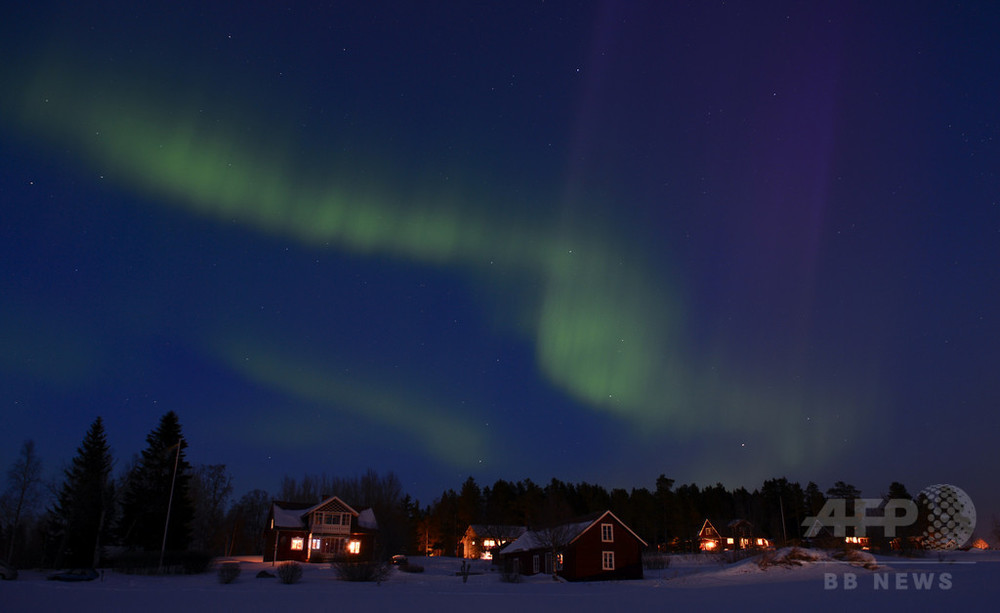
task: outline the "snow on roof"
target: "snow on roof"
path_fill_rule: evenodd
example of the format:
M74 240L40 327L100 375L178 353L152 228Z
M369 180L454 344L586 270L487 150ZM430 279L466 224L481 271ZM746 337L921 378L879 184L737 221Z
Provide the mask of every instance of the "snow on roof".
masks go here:
M539 537L535 531L527 531L502 549L503 554L506 554L543 548L545 545L541 542Z
M358 526L361 528L376 530L379 528L373 511L370 507L361 511L358 516Z
M302 509L285 509L276 502L272 506L273 519L275 528L303 528L303 523L302 517L304 513Z
M357 517L357 527L361 529L378 530L378 524L373 509L367 508L359 512L355 510L335 496L314 505L274 501L272 505L273 528L278 529L305 529L307 522L306 518L309 514L320 511L327 512L338 512L351 513Z
M597 520L591 519L559 525L548 529L526 531L514 541L501 550L505 554L549 547L554 540L566 544L573 541Z
M608 515L614 518L644 546L648 544L610 511L605 511L593 514L582 520L560 525L547 529L527 531L511 543L501 549L502 554L514 553L549 547L554 539L564 544L570 544L591 527Z

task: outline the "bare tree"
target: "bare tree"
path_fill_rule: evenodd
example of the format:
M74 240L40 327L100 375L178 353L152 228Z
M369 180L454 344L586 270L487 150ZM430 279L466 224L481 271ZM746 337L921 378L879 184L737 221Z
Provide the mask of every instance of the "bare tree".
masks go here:
M223 552L228 531L225 526L225 513L229 497L233 491L232 478L223 463L215 465L200 465L195 468L191 484L191 494L194 504L194 520L192 526L192 538L194 546L198 549L215 553Z
M575 523L561 523L542 528L534 531L535 540L545 549L547 558L546 564L553 579L556 579L559 569L559 558L569 544L581 531L581 527Z
M5 518L9 518L8 525L9 541L7 555L8 562L13 564L13 559L16 537L22 518L33 513L39 504L42 464L35 452L35 444L33 440L25 440L18 458L8 471L8 486L2 498L3 513Z
M254 489L241 497L230 510L228 523L231 527L231 533L227 550L227 555L249 554L263 554L263 535L272 499L269 493L260 489Z

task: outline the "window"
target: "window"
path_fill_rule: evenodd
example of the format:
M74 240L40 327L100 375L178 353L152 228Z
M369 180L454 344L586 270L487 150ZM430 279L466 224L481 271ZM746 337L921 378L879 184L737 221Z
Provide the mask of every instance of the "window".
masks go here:
M342 514L341 517L341 525L345 525L349 526L351 522L351 518L350 514Z
M290 549L292 550L299 551L303 550L304 546L304 539L300 537L295 537L291 539Z
M614 551L603 551L602 554L602 570L615 570L614 561Z
M613 524L607 523L601 525L601 534L602 542L613 542Z
M562 570L563 568L563 554L561 553L557 553L556 556L556 569L558 570Z
M532 559L532 573L538 573L540 569L540 564L539 555L535 554Z
M311 540L311 549L316 550L317 550L321 548L321 540L315 538Z
M347 549L350 554L356 555L360 553L361 546L361 542L358 540L352 540L348 542Z
M331 525L338 524L339 522L338 516L335 514L326 514L324 518L324 523L327 525Z

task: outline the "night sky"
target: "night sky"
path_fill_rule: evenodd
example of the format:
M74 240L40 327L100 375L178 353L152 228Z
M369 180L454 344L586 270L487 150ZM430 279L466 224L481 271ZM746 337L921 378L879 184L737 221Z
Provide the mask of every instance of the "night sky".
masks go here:
M1000 427L1000 4L992 2L331 2L7 3L0 22L0 462L8 468L24 439L32 438L52 475L72 458L90 423L101 414L121 470L167 410L178 412L193 464L227 464L239 494L256 487L275 492L282 476L393 471L422 503L472 476L481 484L526 478L651 488L661 472L681 482L754 487L774 476L829 487L843 479L876 498L899 480L914 493L936 482L961 486L979 506L981 525L999 508L996 446Z

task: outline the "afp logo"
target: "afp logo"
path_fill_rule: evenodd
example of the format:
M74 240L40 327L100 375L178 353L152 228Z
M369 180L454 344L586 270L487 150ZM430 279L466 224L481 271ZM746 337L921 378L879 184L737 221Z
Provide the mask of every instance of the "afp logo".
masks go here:
M847 515L847 499L828 499L817 516L807 517L802 526L808 528L805 537L817 537L824 526L832 529L835 537L847 537L847 528L852 527L854 536L867 536L867 527L880 527L884 529L884 537L895 537L897 528L918 524L923 527L920 537L923 548L933 550L951 550L963 546L972 535L976 525L976 511L971 499L964 491L954 485L938 484L924 488L914 500L896 498L887 500L862 498L854 499L853 514ZM868 512L882 510L880 515Z

